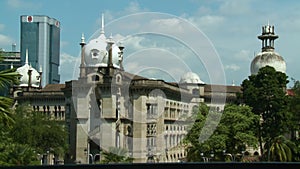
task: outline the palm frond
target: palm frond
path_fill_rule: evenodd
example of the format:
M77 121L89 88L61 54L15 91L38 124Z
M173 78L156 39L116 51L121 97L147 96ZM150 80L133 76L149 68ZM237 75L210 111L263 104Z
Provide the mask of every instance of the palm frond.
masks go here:
M8 86L11 86L13 84L19 84L19 77L21 76L17 71L16 73L16 69L5 69L7 70L0 71L0 88L4 88Z
M14 120L13 121L11 107L13 103L13 99L12 99L6 97L0 96L0 121L6 125L9 126L11 125L9 124L13 124Z

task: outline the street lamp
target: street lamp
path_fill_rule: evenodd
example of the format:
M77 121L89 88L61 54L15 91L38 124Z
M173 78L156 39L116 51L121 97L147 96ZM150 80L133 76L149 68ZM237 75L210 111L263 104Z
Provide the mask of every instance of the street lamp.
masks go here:
M100 162L100 154L95 154L93 159L93 163L96 163L96 158L98 155L99 159Z
M226 153L226 150L223 150L223 155L225 156L229 156L230 157L232 162L235 161L235 157L230 153Z
M209 160L209 158L205 157L204 158L204 153L202 152L200 152L200 155L203 161L204 162L208 162Z
M154 156L151 150L151 148L148 149L148 155L147 153L148 158L147 159L147 163L154 163L155 161L154 160Z
M211 157L210 160L213 160L214 156L214 152L212 151L211 150L210 157Z

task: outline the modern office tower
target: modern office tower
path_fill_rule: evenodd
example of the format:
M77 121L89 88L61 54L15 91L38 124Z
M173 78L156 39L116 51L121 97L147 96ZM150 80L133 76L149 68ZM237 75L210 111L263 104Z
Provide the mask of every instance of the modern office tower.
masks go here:
M28 54L29 64L37 70L42 70L43 74L42 75L42 86L45 86L47 84L56 84L60 82L59 68L60 48L60 22L53 18L47 16L35 15L31 16L27 15L23 15L21 18L21 61L23 65L25 62L25 57L26 49L28 49Z

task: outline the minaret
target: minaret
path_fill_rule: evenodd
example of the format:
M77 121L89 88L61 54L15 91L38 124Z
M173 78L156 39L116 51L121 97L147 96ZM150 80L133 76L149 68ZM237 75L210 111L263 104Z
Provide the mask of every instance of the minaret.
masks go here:
M81 51L81 57L80 72L80 78L84 78L86 76L85 63L85 58L84 49L86 48L84 48L86 44L85 42L85 38L83 33L82 32L81 43L80 41Z
M275 39L279 38L277 37L279 36L275 35L274 28L274 26L270 26L268 22L268 25L263 26L262 29L262 34L258 36L258 39L262 40L262 52L269 51L274 51L275 47L274 49L274 43Z
M254 58L251 63L250 70L251 74L253 75L257 74L262 67L269 66L273 67L277 71L279 71L283 73L286 73L286 64L282 56L280 56L276 51L275 53L274 41L279 37L275 34L274 27L275 26L270 26L269 22L267 25L262 26L262 34L256 37L262 41L262 45L261 52L258 53Z

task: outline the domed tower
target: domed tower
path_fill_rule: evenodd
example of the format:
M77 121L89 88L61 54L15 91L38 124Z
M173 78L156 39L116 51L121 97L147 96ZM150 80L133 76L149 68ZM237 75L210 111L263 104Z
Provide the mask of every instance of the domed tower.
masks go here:
M26 49L26 54L25 65L22 66L18 68L17 69L16 71L21 75L20 80L20 84L18 86L22 88L22 87L31 88L41 88L41 77L42 71L39 72L33 68L28 63L28 49Z
M102 25L100 33L100 36L94 39L90 40L86 45L85 40L85 39L83 35L82 36L80 46L81 44L81 58L80 73L80 77L83 77L90 73L91 73L95 72L99 70L103 72L104 74L107 69L107 68L114 69L118 69L123 70L122 63L122 57L124 47L119 44L117 45L113 40L111 35L109 38L106 38L104 30L104 16L102 13Z
M182 76L179 83L187 83L200 84L204 84L204 83L196 73L192 72L188 72L183 75Z
M251 68L250 66L251 74L253 75L257 74L260 68L267 66L267 65L275 68L276 71L280 71L281 72L286 73L286 64L283 58L279 54L274 51L275 50L274 46L274 42L278 37L279 36L275 34L274 30L274 26L270 26L269 24L262 27L262 34L257 37L262 41L262 51L256 55L256 56L251 63Z
M188 89L191 94L193 95L193 100L192 98L191 102L199 104L199 103L204 101L204 99L202 98L204 95L204 86L205 84L196 73L192 72L188 72L184 74L183 74L179 82L179 86L184 88Z

